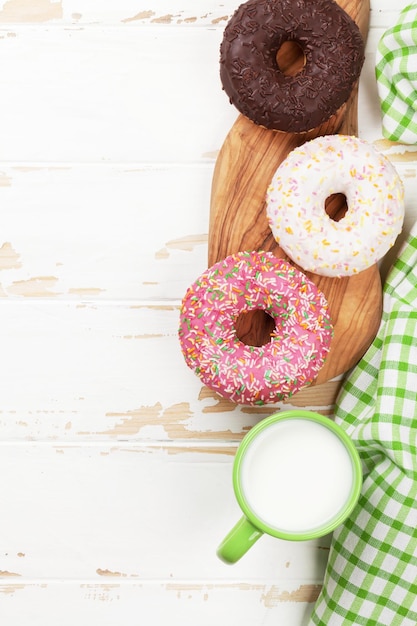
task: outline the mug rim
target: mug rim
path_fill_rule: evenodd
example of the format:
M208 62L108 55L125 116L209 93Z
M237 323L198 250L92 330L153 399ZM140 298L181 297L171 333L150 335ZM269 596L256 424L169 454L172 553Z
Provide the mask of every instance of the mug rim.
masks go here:
M240 444L236 453L233 465L233 486L236 498L244 514L253 525L263 532L277 538L298 541L313 539L327 535L337 528L350 514L357 504L362 486L362 466L359 454L352 440L342 427L329 418L313 411L302 409L282 411L274 414L261 420L245 435ZM275 528L270 526L256 515L246 501L240 482L240 470L247 448L258 435L272 424L282 421L295 419L308 420L319 423L336 434L349 453L353 468L353 483L351 492L348 502L337 514L324 524L307 531L288 531Z

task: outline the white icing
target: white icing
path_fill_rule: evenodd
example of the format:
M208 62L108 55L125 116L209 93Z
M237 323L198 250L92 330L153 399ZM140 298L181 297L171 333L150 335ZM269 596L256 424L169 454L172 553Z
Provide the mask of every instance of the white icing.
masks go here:
M273 235L286 254L304 270L327 276L346 276L355 274L369 267L381 259L393 244L402 228L404 217L404 191L402 182L391 162L370 144L353 136L341 135L330 135L312 140L293 150L277 169L267 192L267 216ZM339 192L346 196L348 209L341 221L335 221L326 213L325 202L328 197Z

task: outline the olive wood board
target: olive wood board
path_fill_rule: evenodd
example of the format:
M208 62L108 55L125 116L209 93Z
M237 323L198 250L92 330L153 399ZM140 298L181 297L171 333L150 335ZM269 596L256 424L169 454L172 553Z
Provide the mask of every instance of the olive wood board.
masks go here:
M217 157L212 182L208 247L208 262L210 266L229 255L241 251L263 250L272 252L278 257L287 257L276 242L268 225L265 208L266 191L275 171L291 150L316 136L328 134L358 134L357 100L358 90L357 84L349 99L332 118L319 127L306 133L293 134L268 130L255 124L242 115L238 117L228 134ZM366 270L349 277L333 278L305 272L326 296L334 329L334 334L329 354L313 384L321 384L346 372L359 361L371 343L379 327L382 311L382 289L379 269L376 264ZM252 311L236 320L236 330L240 339L250 345L261 345L269 342L274 322L262 311ZM370 9L368 0L338 0L339 5L346 10L358 25L365 40L368 30ZM296 73L300 68L300 51L289 45L279 60L279 67L289 73ZM326 200L326 211L332 219L341 219L347 207L344 194L335 194Z

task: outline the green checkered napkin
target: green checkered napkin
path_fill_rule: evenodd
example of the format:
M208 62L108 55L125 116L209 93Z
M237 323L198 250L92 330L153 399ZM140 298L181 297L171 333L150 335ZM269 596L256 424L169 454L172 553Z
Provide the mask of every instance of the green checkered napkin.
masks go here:
M383 135L390 140L411 144L417 143L417 4L411 4L400 13L398 22L384 33L378 45L376 56L376 74L378 91L381 105Z
M355 442L363 462L364 480L359 503L348 520L334 532L322 591L314 608L310 624L325 626L359 625L374 626L416 626L417 622L417 223L410 234L388 276L384 289L383 315L378 333L370 348L345 381L336 403L335 420L345 428Z

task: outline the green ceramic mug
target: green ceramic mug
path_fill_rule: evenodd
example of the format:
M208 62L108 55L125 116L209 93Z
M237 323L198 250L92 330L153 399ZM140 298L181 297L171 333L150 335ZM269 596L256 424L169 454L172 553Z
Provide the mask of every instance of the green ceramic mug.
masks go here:
M308 540L323 536L331 532L349 516L358 501L362 484L362 474L360 458L352 441L343 429L330 419L312 411L302 410L292 410L278 413L264 419L251 429L241 442L236 454L233 467L233 484L235 495L244 515L226 536L218 548L217 554L224 562L233 563L239 560L264 533L286 540Z

